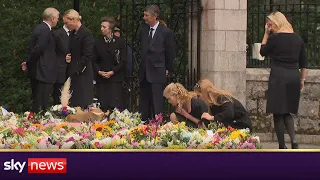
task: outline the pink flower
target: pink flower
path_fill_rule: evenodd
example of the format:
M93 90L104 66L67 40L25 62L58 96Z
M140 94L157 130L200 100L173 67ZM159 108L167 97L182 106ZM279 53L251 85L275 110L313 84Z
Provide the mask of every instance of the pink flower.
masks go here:
M22 128L17 128L15 131L15 133L19 134L21 137L24 133L24 129Z
M96 142L94 143L97 148L102 148L103 146L104 145L100 142Z
M87 138L91 137L90 136L90 134L84 133L83 132L82 137Z
M36 127L34 126L30 126L27 130L27 131L34 132L36 131Z
M65 141L67 142L73 141L76 140L72 137L70 137L70 138Z
M133 142L130 144L134 147L138 146L140 144L137 142Z

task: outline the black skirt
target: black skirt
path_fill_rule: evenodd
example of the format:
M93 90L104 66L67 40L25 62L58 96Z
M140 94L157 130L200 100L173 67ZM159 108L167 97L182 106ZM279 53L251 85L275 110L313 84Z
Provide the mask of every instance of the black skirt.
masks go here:
M288 69L276 66L271 68L271 70L268 84L267 99L267 106L266 111L267 113L282 114L290 113L297 114L299 105L300 95L300 73L299 69Z
M112 110L113 108L117 108L122 109L122 101L123 93L122 88L123 90L122 82L109 82L105 83L100 83L96 84L96 90L98 101L101 105L101 109L105 111L106 110Z

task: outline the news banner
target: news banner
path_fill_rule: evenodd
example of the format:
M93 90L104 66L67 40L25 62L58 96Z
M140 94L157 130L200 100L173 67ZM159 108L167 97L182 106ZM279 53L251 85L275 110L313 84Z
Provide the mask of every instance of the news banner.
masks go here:
M131 150L99 151L94 150L82 151L0 151L0 159L2 167L0 174L0 180L11 179L57 179L82 179L84 178L91 179L99 178L110 179L213 179L219 178L256 179L284 178L289 179L320 179L319 166L320 155L319 152L307 150L285 150L281 151L271 150L238 151L234 150L199 150L161 150L155 151L151 150L147 151L139 150L135 151Z

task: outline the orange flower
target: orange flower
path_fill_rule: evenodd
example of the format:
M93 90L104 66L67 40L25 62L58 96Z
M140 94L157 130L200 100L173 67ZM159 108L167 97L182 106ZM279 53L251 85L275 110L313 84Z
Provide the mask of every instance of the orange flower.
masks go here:
M34 124L32 125L40 129L41 131L42 127L42 124Z
M100 132L104 130L104 125L102 124L94 124L94 127L95 131L100 131Z
M235 130L233 127L229 126L228 125L228 130L233 131Z
M108 126L116 123L116 121L114 120L110 120L104 124L106 125L104 126Z
M62 128L67 126L67 124L66 123L62 123L56 126L56 130L60 130Z

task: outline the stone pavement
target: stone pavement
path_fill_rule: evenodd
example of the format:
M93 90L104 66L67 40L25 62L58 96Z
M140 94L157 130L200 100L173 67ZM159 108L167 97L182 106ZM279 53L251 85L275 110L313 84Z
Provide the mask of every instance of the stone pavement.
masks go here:
M279 147L277 142L261 142L262 148L265 149L278 149ZM320 145L308 144L297 144L299 145L299 149L320 149ZM286 143L287 148L291 149L291 145L290 143Z

